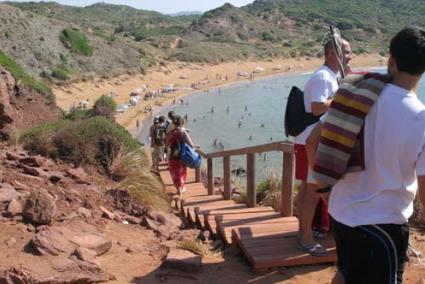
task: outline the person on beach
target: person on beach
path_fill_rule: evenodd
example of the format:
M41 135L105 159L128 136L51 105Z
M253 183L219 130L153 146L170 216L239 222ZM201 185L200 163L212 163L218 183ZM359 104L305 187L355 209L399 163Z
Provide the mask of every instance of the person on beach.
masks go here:
M169 111L167 117L168 115L168 120L164 123L167 131L167 133L171 131L173 127L173 119L175 115L176 115L174 111Z
M319 200L319 195L314 191L317 187L315 181L311 176L311 170L309 170L308 162L305 147L305 142L315 125L310 125L299 135L294 140L294 145L296 161L296 169L295 173L296 179L301 181L300 189L297 198L299 213L299 226L300 230L299 241L297 247L301 250L313 255L318 256L326 255L326 249L315 240L315 238L326 237L325 233L329 228L329 223L326 205L324 202ZM349 43L344 40L340 41L343 59L339 59L333 45L332 40L328 40L324 46L325 62L319 69L315 71L306 84L304 90L304 102L306 111L318 116L326 112L332 100L333 95L338 88L338 83L337 76L339 69L339 60L341 60L343 65L347 65L351 59L351 49ZM316 209L319 202L319 210L321 224L313 225ZM319 228L313 232L312 226Z
M338 108L338 104L332 104L330 110L313 130L307 141L308 156L315 157L314 168L314 175L324 199L329 201L329 210L331 217L332 228L337 250L337 272L332 283L402 283L402 279L409 236L408 220L413 212L413 201L417 191L421 202L425 207L425 107L416 94L420 80L425 70L425 30L418 28L404 28L392 38L389 48L390 54L387 65L391 81L382 85L362 120L363 137L357 140L363 149L353 158L355 151L351 151L350 161L362 161L362 166L356 171L344 171L343 175L333 180L324 180L325 175L320 175L319 160L322 156L322 146L325 142L324 129L330 125ZM351 94L357 96L374 92L375 85L368 93L360 92ZM346 92L344 88L337 92L338 100ZM327 155L338 153L334 146ZM347 116L341 123L347 122L351 117ZM321 163L323 168L329 165Z
M163 161L164 157L165 148L166 130L164 123L165 122L165 118L164 116L160 116L155 122L154 127L153 127L151 136L153 147L152 154L153 168L158 171L159 171L159 163Z
M174 116L173 121L175 127L172 131L167 134L166 141L167 148L171 149L170 150L169 165L170 176L171 175L173 183L177 190L177 194L182 195L186 190L185 186L187 174L187 168L180 160L180 150L178 145L182 144L184 139L186 143L195 148L196 147L193 142L189 134L183 127L184 123L184 119L179 116Z

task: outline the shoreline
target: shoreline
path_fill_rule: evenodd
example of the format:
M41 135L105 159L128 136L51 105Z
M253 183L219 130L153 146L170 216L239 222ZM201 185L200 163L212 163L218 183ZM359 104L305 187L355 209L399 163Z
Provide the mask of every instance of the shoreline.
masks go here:
M147 120L151 117L149 113L144 113L144 108L148 105L152 106L152 116L171 105L173 101L201 93L222 88L230 88L236 85L249 83L251 80L246 77L237 76L238 72L247 72L248 76L254 74L254 80L264 80L269 78L309 73L323 64L323 58L293 58L262 61L230 62L216 65L192 64L177 62L169 63L166 68L160 67L156 70L152 70L145 75L138 74L132 77L125 75L110 79L96 78L89 82L74 83L67 86L54 86L53 90L59 107L66 111L73 105L84 99L88 99L92 103L103 94L113 92L118 96L114 98L118 104L128 102L130 93L144 84L149 84L149 90L161 89L168 84L174 84L178 90L173 93L168 93L163 97L150 99L146 101L142 98L137 106L131 107L125 112L116 116L116 121L134 135L139 137ZM385 59L376 54L355 56L350 65L354 68L364 68L382 67ZM188 88L192 84L199 84L198 89ZM219 73L221 78L227 78L228 80L217 79ZM138 130L136 124L138 119L140 124ZM259 66L264 70L258 71ZM259 73L251 73L255 70Z

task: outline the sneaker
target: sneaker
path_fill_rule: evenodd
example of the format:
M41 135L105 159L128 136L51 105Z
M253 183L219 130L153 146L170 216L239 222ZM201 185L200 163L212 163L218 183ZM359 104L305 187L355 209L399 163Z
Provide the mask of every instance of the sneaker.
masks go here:
M313 238L316 239L321 239L326 238L328 234L326 233L328 232L319 231L321 230L314 229L313 232Z

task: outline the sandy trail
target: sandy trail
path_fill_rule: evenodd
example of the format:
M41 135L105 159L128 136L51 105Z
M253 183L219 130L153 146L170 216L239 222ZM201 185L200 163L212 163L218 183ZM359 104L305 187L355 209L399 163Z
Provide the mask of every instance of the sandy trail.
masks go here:
M237 72L246 72L250 74L255 70L259 73L254 73L255 79L262 77L274 75L281 75L291 72L311 71L320 66L324 60L320 58L299 58L297 59L276 59L265 61L232 62L215 65L199 64L194 64L175 62L168 63L153 70L148 71L146 75L139 74L135 75L125 75L108 79L96 78L91 81L74 83L67 86L57 86L53 89L56 96L57 103L63 110L68 111L72 105L77 105L81 100L88 99L92 103L103 94L113 92L118 95L115 99L118 104L128 102L130 93L143 85L148 85L150 90L162 89L168 84L172 84L179 89L177 92L166 94L164 98L156 98L145 101L141 100L137 106L131 107L123 114L118 114L116 118L118 122L129 130L135 129L137 120L142 121L150 114L143 111L147 105L152 105L154 113L161 107L171 103L176 98L189 94L239 82L248 80L250 78L237 76ZM377 66L383 66L387 60L377 54L356 56L351 63L352 67ZM196 89L189 87L193 84L199 85ZM221 74L221 80L216 76ZM257 66L261 68L259 72Z

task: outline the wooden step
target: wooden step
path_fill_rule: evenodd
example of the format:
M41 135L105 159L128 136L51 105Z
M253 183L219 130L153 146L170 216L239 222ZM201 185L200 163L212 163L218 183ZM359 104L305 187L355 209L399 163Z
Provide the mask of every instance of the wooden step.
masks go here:
M231 214L251 213L258 212L275 212L273 208L271 207L255 207L253 208L246 208L227 210L212 209L202 210L199 211L199 214L203 213L203 223L206 229L208 229L212 234L214 237L217 233L217 227L215 217L216 215Z
M284 217L282 217L277 213L269 216L264 216L254 217L236 220L225 220L221 221L216 219L217 223L217 229L222 236L224 241L229 244L236 244L232 239L232 230L245 227L253 227L257 225L267 224L275 227L288 226L288 220ZM298 228L298 222L294 223L292 220L291 224L291 228Z
M324 256L312 256L304 252L297 248L298 240L298 223L295 217L285 218L280 218L281 223L279 225L275 224L266 223L236 228L232 230L232 238L242 250L244 254L255 270L260 270L274 267L313 264L334 263L336 260L336 252L334 243L331 237L319 242L328 250L328 255Z

